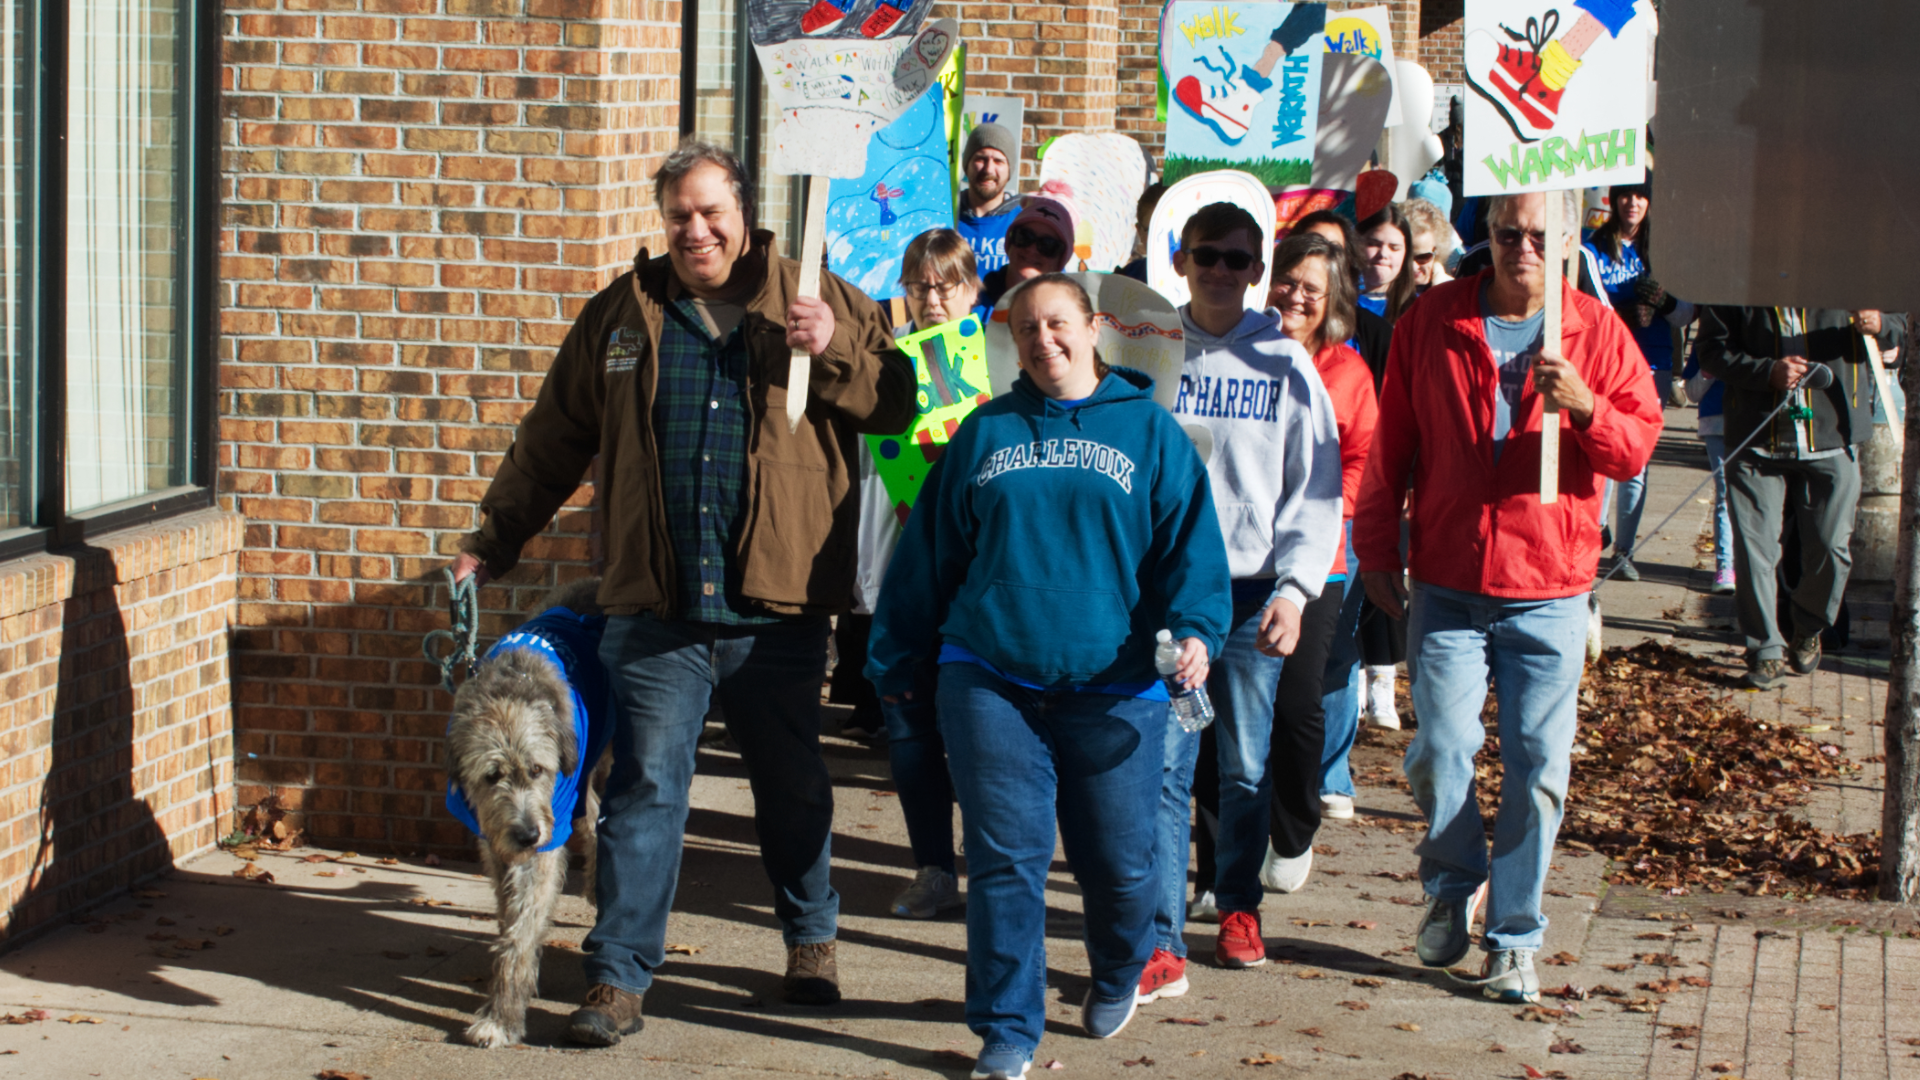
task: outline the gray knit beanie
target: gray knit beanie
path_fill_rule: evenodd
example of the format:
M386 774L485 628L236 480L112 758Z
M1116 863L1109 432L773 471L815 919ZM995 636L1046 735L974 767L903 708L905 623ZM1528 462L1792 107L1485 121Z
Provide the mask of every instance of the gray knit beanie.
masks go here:
M1006 128L996 123L983 123L973 128L965 144L961 165L965 166L980 149L989 148L999 151L1010 164L1017 162L1019 155L1019 143L1017 137Z

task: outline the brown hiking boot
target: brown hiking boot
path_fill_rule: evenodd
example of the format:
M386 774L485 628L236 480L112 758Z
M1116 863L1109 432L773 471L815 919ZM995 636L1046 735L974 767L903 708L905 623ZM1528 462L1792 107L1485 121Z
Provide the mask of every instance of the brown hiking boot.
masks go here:
M804 1005L831 1005L841 1001L834 940L795 946L789 949L787 970L783 982L786 1000L790 1003Z
M619 1043L624 1035L638 1033L645 1024L641 1014L642 995L631 993L606 984L596 983L588 990L583 1005L570 1016L567 1033L573 1042L594 1046L612 1046Z

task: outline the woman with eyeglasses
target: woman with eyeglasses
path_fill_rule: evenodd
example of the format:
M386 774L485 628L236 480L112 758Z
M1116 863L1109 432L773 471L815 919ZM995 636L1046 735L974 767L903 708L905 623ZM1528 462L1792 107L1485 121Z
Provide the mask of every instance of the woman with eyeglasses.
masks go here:
M843 734L872 738L884 725L892 773L917 872L913 880L890 904L890 913L900 918L929 919L964 902L958 884L952 818L953 795L944 748L933 715L934 664L917 667L914 700L883 704L863 672L880 586L902 531L901 519L878 474L866 439L859 444L860 504L858 569L854 612L838 617L835 636L838 657L829 702L854 705L855 714L842 728ZM943 228L926 231L911 241L904 255L901 280L909 322L895 330L897 338L957 320L972 312L979 289L974 252L958 231Z
M1082 1028L1095 1039L1115 1036L1135 1014L1138 982L1152 950L1156 885L1154 837L1169 712L1166 687L1154 671L1155 632L1167 628L1182 647L1175 681L1199 686L1222 645L1230 613L1227 559L1203 464L1173 416L1154 402L1147 375L1105 365L1096 353L1092 303L1080 285L1064 275L1044 275L1019 288L1008 321L1021 373L1014 386L965 418L927 479L882 589L866 668L886 701L917 699L915 665L938 662L937 718L963 815L970 875L967 917L966 1021L983 1043L973 1078L1025 1077L1047 1021L1047 887L1058 832L1083 897L1085 942L1093 978L1081 1010Z
M1357 630L1363 591L1353 587L1358 579L1350 541L1351 520L1372 442L1378 407L1371 372L1349 345L1356 295L1344 252L1315 234L1290 236L1275 249L1269 304L1280 313L1280 329L1309 353L1333 406L1338 431L1342 523L1324 588L1303 614L1300 642L1282 673L1275 709L1276 733L1272 752L1271 847L1261 878L1269 887L1292 892L1305 883L1311 867L1313 838L1322 817L1351 818L1354 790L1346 762L1357 732L1360 653Z
M1050 180L1036 192L1023 196L1022 209L1009 228L1005 238L1007 264L985 276L980 304L990 311L1013 286L1041 275L1065 270L1073 253L1078 222L1078 210L1070 186L1059 180Z
M1363 248L1359 255L1363 290L1358 300L1359 305L1384 317L1391 323L1396 322L1406 307L1415 297L1415 264L1406 257L1411 247L1412 227L1398 205L1390 204L1358 225Z

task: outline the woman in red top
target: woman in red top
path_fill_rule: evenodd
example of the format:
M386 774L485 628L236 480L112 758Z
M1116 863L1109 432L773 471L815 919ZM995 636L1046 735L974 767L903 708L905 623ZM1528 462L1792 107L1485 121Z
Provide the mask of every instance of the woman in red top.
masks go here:
M1329 587L1303 611L1301 638L1282 673L1276 699L1276 728L1270 760L1273 847L1306 852L1295 859L1279 858L1270 848L1261 878L1267 887L1289 893L1304 884L1311 867L1311 838L1322 816L1351 817L1353 792L1344 767L1357 725L1358 646L1355 635L1360 591L1352 588L1349 545L1343 543L1328 574ZM1378 415L1371 370L1349 343L1355 323L1356 282L1345 250L1319 235L1304 233L1286 238L1276 248L1268 303L1279 312L1281 330L1310 353L1332 401L1339 430L1344 520L1351 522ZM1339 775L1345 789L1329 800L1323 760L1337 742Z

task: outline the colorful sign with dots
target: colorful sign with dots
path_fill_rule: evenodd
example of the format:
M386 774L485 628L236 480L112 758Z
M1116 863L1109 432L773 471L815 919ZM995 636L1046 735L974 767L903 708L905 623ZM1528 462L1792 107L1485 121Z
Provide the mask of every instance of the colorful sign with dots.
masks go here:
M928 473L965 417L992 397L985 336L979 317L970 316L899 339L898 346L914 359L918 387L916 420L902 436L867 436L875 467L893 505L896 520L903 526Z

